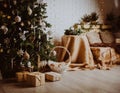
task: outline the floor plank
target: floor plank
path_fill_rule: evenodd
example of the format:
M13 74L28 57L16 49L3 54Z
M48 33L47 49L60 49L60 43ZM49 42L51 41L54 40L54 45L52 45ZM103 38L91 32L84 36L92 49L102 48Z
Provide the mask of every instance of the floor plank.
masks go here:
M36 87L30 87L26 85L24 84L26 83L18 83L14 81L0 81L0 93L61 93L59 92L64 93L119 93L120 91L120 66L116 66L109 70L97 70L99 69L91 70L84 70L72 71L66 72L62 74L62 79L60 81L54 82L46 82L46 84L42 86Z

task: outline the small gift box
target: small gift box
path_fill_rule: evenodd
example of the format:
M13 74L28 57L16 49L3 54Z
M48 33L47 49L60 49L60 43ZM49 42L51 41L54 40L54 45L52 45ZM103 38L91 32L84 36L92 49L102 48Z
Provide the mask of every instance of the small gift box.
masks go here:
M46 75L45 76L46 80L53 81L57 81L61 80L61 74L54 72L48 72L44 74Z
M116 44L120 44L120 38L116 38L115 41Z
M27 74L30 72L24 71L22 72L16 72L17 81L20 82L27 81Z
M27 75L27 81L29 85L36 87L36 86L40 86L45 84L45 74L43 73L37 72L33 72L28 74Z

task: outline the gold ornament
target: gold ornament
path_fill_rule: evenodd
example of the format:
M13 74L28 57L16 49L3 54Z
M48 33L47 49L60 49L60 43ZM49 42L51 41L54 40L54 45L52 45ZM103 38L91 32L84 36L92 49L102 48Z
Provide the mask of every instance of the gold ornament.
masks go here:
M22 21L21 24L22 28L24 25L24 23Z
M27 25L31 25L31 22L30 21L26 22L29 24Z
M2 47L1 49L0 47L0 53L4 52L3 51Z
M5 16L7 15L2 15L3 18L7 17Z
M11 16L7 16L8 19L11 19Z
M30 56L26 50L23 55L23 58L27 60L31 57Z

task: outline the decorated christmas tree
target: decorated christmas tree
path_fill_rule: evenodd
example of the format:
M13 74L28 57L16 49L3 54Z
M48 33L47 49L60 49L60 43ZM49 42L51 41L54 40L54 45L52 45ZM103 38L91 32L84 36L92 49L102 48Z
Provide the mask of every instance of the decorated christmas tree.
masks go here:
M43 2L43 0L38 0L40 1L34 0L1 0L0 3L0 59L1 69L5 71L6 72L11 70L9 69L15 70L15 71L19 70L19 67L26 67L30 68L32 67L35 69L37 69L37 57L40 57L40 60L48 60L50 59L49 56L50 51L54 45L53 44L51 41L52 38L50 29L51 25L46 20L47 16L46 15L46 11L47 3Z

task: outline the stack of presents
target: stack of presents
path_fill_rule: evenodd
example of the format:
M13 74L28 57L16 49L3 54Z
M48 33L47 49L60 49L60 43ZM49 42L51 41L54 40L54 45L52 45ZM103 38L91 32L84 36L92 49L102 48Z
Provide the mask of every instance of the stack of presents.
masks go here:
M44 85L46 81L53 81L51 82L56 81L62 80L61 79L61 74L54 72L48 72L44 73L38 72L30 72L25 71L21 72L17 72L16 74L16 77L18 82L26 82L26 84L29 84L27 85L35 87L39 86Z

